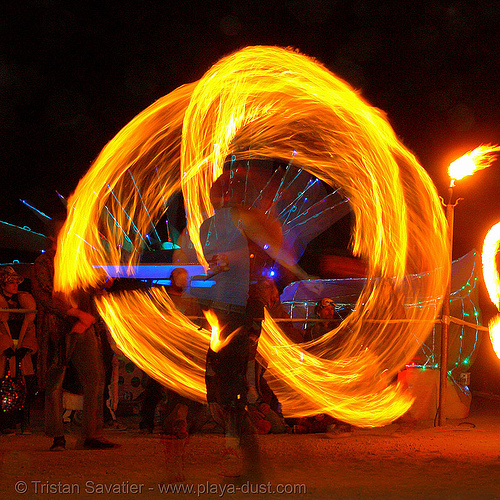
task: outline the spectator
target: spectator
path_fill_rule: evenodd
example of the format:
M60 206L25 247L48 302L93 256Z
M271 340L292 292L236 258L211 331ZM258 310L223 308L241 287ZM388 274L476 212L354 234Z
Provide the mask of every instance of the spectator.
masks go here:
M102 437L103 415L104 370L100 343L94 328L96 317L90 313L92 296L84 290L76 290L73 296L78 307L69 306L64 297L54 293L53 287L54 273L54 259L56 251L57 233L63 224L56 222L51 229L52 248L38 257L34 264L34 277L32 286L39 310L37 321L40 350L38 369L40 385L45 391L45 429L48 436L54 438L50 451L63 451L66 446L62 417L62 385L68 365L71 362L75 369L83 391L82 445L84 449L105 449L117 446Z
M321 320L314 324L311 328L306 329L304 336L304 341L310 341L315 340L323 336L326 332L330 331L337 326L341 318L336 311L336 306L333 300L329 298L322 298L316 305L314 310L316 319Z
M36 304L32 296L27 292L20 292L17 287L24 279L10 265L0 268L0 309L21 309L29 310L33 312L0 312L0 377L4 372L6 363L10 363L11 374L16 375L16 365L20 361L23 374L25 378L27 390L26 399L20 415L0 416L3 421L0 425L1 432L5 434L14 432L8 427L16 425L16 416L20 421L22 434L31 434L29 429L30 423L30 408L36 389L36 382L31 355L37 351L37 343L35 329Z

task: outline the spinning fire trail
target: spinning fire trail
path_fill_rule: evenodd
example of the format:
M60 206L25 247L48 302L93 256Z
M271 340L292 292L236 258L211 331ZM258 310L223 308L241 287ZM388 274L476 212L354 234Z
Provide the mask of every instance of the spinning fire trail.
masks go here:
M484 281L491 300L500 312L500 275L497 262L497 257L500 246L500 223L496 223L488 232L484 241L482 255ZM495 159L496 154L500 151L500 147L496 146L482 146L469 153L475 159L474 164L478 165L477 169L481 169L490 166ZM488 327L493 348L497 356L500 358L500 314L498 314L490 320Z
M148 234L165 211L165 200L182 190L187 218L187 229L200 263L207 264L200 235L200 225L215 213L208 193L223 172L224 162L233 154L240 160L275 158L295 165L346 195L356 220L352 236L352 252L367 262L369 285L363 290L354 311L335 329L310 344L292 345L271 317L265 317L258 349L268 364L269 383L281 402L286 416L326 413L359 426L381 426L394 420L410 408L411 398L390 381L427 336L440 309L449 270L446 222L433 184L411 153L400 143L382 113L366 104L350 87L317 62L294 51L273 47L248 47L219 61L199 81L181 87L151 105L121 130L103 150L68 201L68 218L60 238L56 260L56 286L62 291L95 285L101 279L96 265L137 264ZM119 346L131 360L166 386L199 401L205 401L204 363L212 332L199 329L174 308L166 293L159 287L148 292L135 291L99 299L98 307ZM294 256L285 250L279 235L262 247L272 257L303 277ZM397 322L383 286L378 278L390 278L395 293L404 296L405 322ZM331 343L340 332L348 332L340 347L334 350ZM421 274L420 280L405 280L406 275ZM251 207L246 210L258 218Z

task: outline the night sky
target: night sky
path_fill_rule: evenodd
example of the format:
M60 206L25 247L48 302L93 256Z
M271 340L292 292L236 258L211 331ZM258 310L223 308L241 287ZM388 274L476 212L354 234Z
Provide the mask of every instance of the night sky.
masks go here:
M18 200L24 198L48 214L61 210L55 190L68 197L105 144L141 110L182 84L198 80L218 59L247 45L291 46L316 59L356 88L369 103L385 111L396 132L429 173L442 196L446 195L448 180L446 172L449 162L481 144L500 144L500 97L497 86L500 73L500 3L496 0L477 2L443 1L407 3L323 0L277 0L238 2L174 2L140 1L72 2L52 0L4 2L0 12L2 30L0 60L0 132L1 142L0 219L41 231L43 227ZM454 192L463 199L456 209L454 257L459 257L473 248L480 249L487 230L500 219L500 162L462 181Z

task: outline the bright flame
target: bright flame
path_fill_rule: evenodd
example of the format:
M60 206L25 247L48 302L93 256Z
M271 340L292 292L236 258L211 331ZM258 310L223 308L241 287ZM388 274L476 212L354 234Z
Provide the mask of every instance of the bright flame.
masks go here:
M492 227L488 232L485 238L483 245L482 259L483 267L483 275L486 287L488 291L491 300L496 306L500 310L500 281L499 272L496 261L496 257L500 247L500 222ZM496 354L500 359L500 316L498 315L489 322L489 332L493 347Z
M403 414L410 408L413 401L409 394L403 392L401 385L388 385L387 375L380 365L380 361L375 354L365 349L346 357L331 359L315 356L296 345L290 345L277 325L267 313L258 346L259 353L270 363L267 369L272 377L269 381L283 408L284 413L290 417L326 413L346 422L365 427L374 427L388 424Z
M486 145L484 146L480 146L464 155L451 163L448 169L448 173L451 180L451 185L453 188L455 180L459 180L466 176L473 175L476 171L484 169L490 166L495 159L494 153L500 152L500 147L496 146Z
M206 318L211 327L211 334L210 347L214 352L218 352L229 343L239 330L239 329L233 332L224 339L221 339L220 334L220 327L217 316L213 310L209 310L207 311L203 311Z
M100 297L97 303L99 312L109 328L119 348L140 367L164 385L194 400L202 402L206 402L205 373L205 360L210 341L210 332L200 328L177 310L165 289L156 287L147 292L135 290L122 295L107 295ZM130 334L134 331L140 335Z
M426 273L418 283L405 291L407 324L389 325L390 312L384 309L386 301L376 286L364 290L354 311L341 326L349 331L340 349L334 350L331 343L338 332L332 331L308 347L291 345L277 326L265 326L260 347L267 363L273 367L271 386L286 403L287 414L306 414L320 408L361 425L371 426L390 421L404 413L410 402L398 389L384 387L380 377L383 370L387 381L410 359L427 336L441 303L449 271L446 223L434 185L411 153L399 142L384 115L364 102L354 90L314 60L289 49L250 46L219 61L197 82L181 87L153 104L134 119L108 143L68 201L68 218L58 243L55 288L64 292L97 284L101 278L95 265L135 263L148 244L144 236L161 217L170 197L182 189L187 216L187 228L200 262L206 265L199 234L200 224L214 213L209 197L211 185L222 173L224 160L232 153L240 159L275 158L291 162L335 188L340 186L350 202L356 221L352 237L352 251L368 263L369 278L393 276L399 285L407 274ZM156 291L150 296L136 292L99 300L101 314L127 356L166 385L190 397L202 400L202 374L211 335L194 327ZM297 372L296 359L305 360ZM369 338L370 350L362 346Z
M500 284L499 271L496 262L496 258L500 245L500 222L490 228L485 238L483 245L482 259L483 269L483 275L486 287L488 291L491 300L500 310Z

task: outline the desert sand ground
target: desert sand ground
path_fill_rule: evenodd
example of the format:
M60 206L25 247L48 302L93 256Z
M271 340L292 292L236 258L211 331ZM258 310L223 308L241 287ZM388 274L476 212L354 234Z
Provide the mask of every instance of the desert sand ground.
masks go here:
M35 422L33 435L0 436L0 499L82 498L226 498L233 499L254 498L359 499L500 499L500 397L483 394L474 394L469 417L462 420L448 420L446 426L436 428L432 421L397 423L374 429L355 429L350 436L332 437L327 434L300 435L288 434L258 436L260 455L260 472L230 480L219 475L224 446L224 437L219 433L196 434L189 437L182 454L177 443L164 438L158 433L144 435L138 431L138 416L126 417L127 431L107 431L107 438L121 445L119 449L90 451L77 448L78 429L74 428L67 436L67 451L49 452L50 440L44 436L41 421ZM172 484L167 481L178 468L183 468L185 482Z

